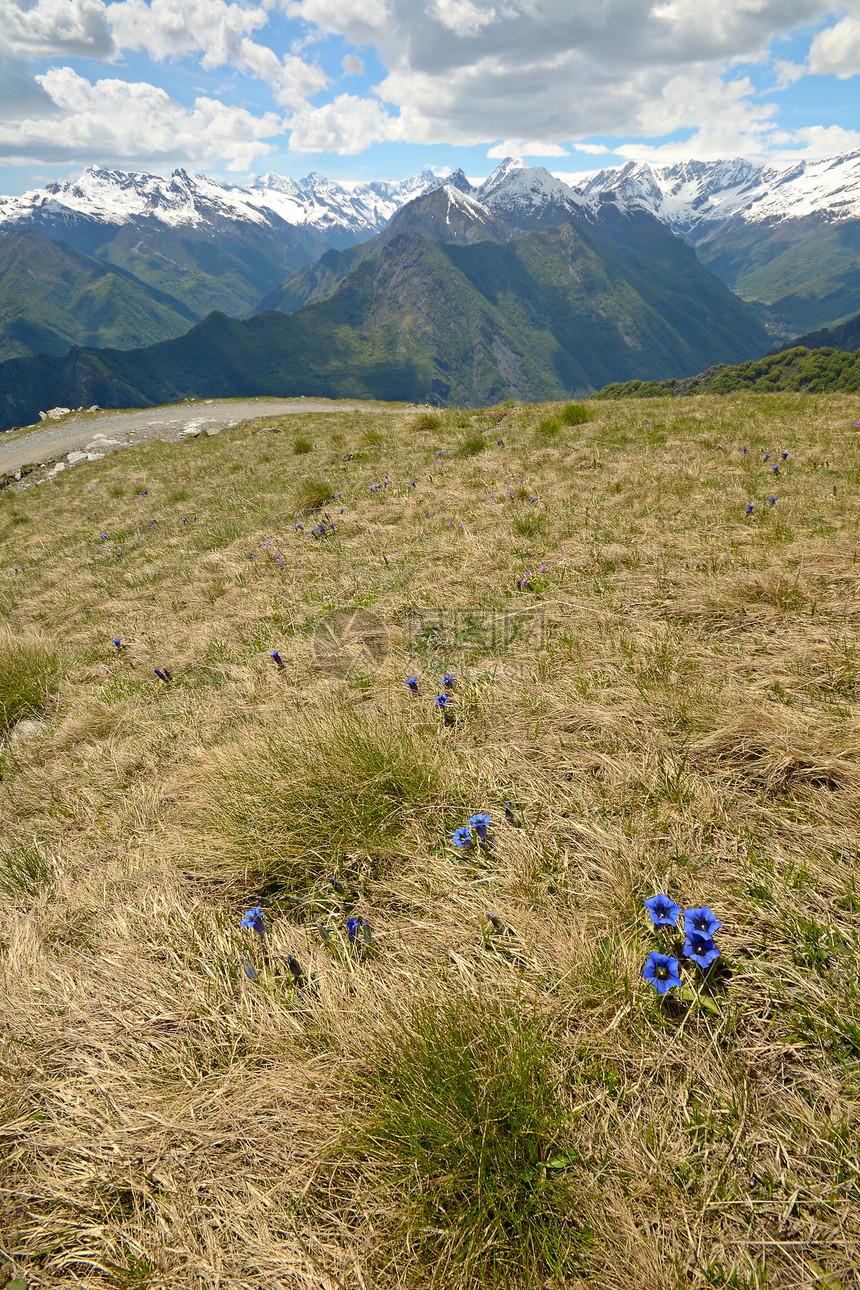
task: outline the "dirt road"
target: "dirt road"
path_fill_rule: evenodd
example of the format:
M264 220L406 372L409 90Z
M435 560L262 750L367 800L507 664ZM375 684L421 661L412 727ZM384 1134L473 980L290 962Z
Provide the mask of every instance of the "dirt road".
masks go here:
M0 434L0 475L13 475L27 464L47 465L49 475L85 460L94 460L122 447L158 439L172 442L201 433L216 433L250 419L291 414L350 411L375 405L350 402L309 399L252 398L228 400L207 400L151 409L118 412L104 411L68 415L59 420ZM33 483L44 472L33 472Z

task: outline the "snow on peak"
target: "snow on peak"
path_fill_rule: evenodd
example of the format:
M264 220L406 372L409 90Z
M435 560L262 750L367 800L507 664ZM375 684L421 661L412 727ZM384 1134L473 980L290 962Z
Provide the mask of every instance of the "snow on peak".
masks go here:
M519 158L512 158L508 157L503 160L477 190L481 200L483 200L496 189L507 182L511 177L522 171L529 169L526 162Z
M586 200L612 200L623 207L644 207L679 233L733 218L747 223L774 222L820 214L835 220L860 218L860 153L856 152L835 158L797 162L785 167L759 166L740 158L710 162L693 161L658 167L646 162L630 163L617 169L600 172L590 177L579 191Z

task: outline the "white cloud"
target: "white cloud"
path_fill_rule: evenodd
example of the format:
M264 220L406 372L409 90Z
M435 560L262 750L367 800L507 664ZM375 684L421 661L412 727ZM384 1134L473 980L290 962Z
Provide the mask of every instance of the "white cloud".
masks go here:
M149 5L143 0L121 0L110 6L107 12L118 44L125 50L144 50L159 62L190 55L200 56L202 68L207 71L228 65L260 78L271 86L280 105L295 108L328 85L327 77L321 69L290 53L283 60L268 46L254 41L249 37L269 23L269 13L263 5L248 6L223 0L153 0Z
M488 150L487 155L488 159L503 159L514 156L523 158L528 157L560 157L569 155L569 151L557 144L511 139L501 142Z
M189 110L160 89L148 84L105 79L92 84L69 68L56 68L37 78L59 113L48 121L30 117L13 123L0 121L0 159L7 164L30 160L87 164L97 161L119 165L143 161L150 163L189 163L213 168L223 161L231 171L247 168L255 158L270 151L270 145L262 141L282 132L283 122L272 112L258 118L246 111L201 96Z
M345 74L349 76L364 75L365 71L365 66L363 60L355 54L347 54L342 60L341 65Z
M495 21L497 15L494 8L483 9L469 0L434 0L433 12L443 26L456 35L462 37L473 37L479 34L483 28Z
M58 54L103 59L110 57L115 51L102 0L36 0L35 4L22 0L0 0L0 40L10 53L27 57L46 57Z
M836 126L825 127L813 126L801 128L795 131L793 137L802 145L798 149L796 155L826 158L860 150L860 132Z
M298 111L291 120L290 150L301 152L314 152L331 151L343 155L355 155L374 143L402 139L402 124L398 119L390 117L378 101L341 93L330 103L317 107L307 105Z
M774 76L774 89L781 90L789 87L806 74L806 68L802 65L783 60L775 60L772 65Z
M731 70L740 61L771 64L773 42L804 24L818 22L832 10L832 0L670 0L655 4L648 0L470 0L324 0L280 0L288 16L301 18L316 35L338 35L356 44L372 43L388 72L374 91L396 111L402 137L416 143L491 144L500 138L538 140L544 156L549 144L565 149L579 138L597 135L630 136L684 132L722 156L739 146L761 153L786 142L776 127L776 108L763 103L761 94ZM776 59L772 68L777 89L795 82L805 69ZM378 132L379 114L366 110L367 126ZM839 64L842 75L850 75L847 53ZM351 147L359 147L359 130L353 128ZM824 58L824 32L815 47Z
M818 74L834 74L840 79L846 79L860 73L860 19L849 16L844 18L835 25L820 32L813 38L808 57L808 66L811 73Z

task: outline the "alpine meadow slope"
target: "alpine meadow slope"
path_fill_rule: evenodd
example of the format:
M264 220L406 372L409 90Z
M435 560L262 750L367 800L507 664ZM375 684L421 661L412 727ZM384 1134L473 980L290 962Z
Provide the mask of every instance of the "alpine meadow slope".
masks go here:
M860 1246L860 855L860 677L856 625L860 495L856 437L860 395L741 395L425 411L385 407L258 419L210 437L132 447L0 494L0 1237L4 1269L35 1290L342 1290L853 1290ZM713 930L712 949L679 928L681 910ZM671 915L656 927L653 896ZM655 978L662 956L678 974Z

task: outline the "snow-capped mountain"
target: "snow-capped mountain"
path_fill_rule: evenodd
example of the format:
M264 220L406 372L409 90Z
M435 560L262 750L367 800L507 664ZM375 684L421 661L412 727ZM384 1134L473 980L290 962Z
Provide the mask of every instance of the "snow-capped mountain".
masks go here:
M743 159L712 162L693 161L666 166L630 162L622 168L597 172L579 191L586 201L612 200L620 205L644 208L678 232L687 235L730 219L748 224L775 223L821 215L831 222L860 218L860 151L834 158L797 163L787 167L756 166Z
M570 214L580 217L587 217L597 204L583 196L542 167L528 167L522 160L509 158L504 160L474 193L475 197L498 217L514 225L531 228L540 223L561 219Z
M510 236L511 230L497 218L492 210L469 193L451 183L447 183L435 189L420 195L397 211L383 232L383 237L390 239L405 231L413 229L442 243L470 244L479 241L506 241Z
M0 228L37 224L61 228L87 221L116 226L142 221L153 222L175 229L217 222L263 226L281 223L310 230L338 243L358 240L378 233L398 209L413 198L446 182L428 169L406 180L340 183L312 173L299 181L269 173L259 177L247 188L226 184L179 169L168 177L89 167L76 180L52 183L17 197L0 198Z

